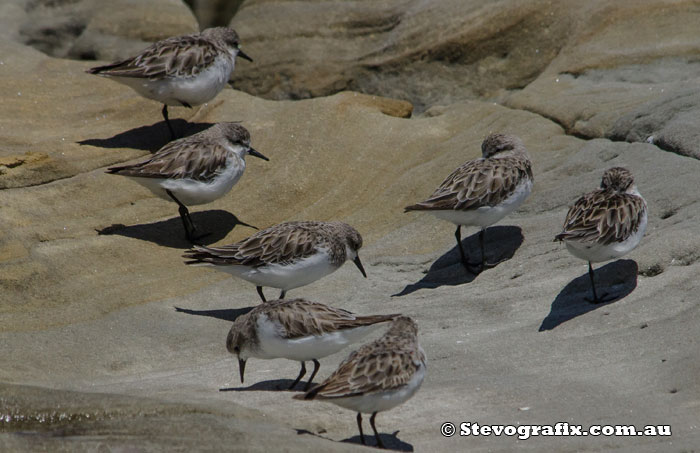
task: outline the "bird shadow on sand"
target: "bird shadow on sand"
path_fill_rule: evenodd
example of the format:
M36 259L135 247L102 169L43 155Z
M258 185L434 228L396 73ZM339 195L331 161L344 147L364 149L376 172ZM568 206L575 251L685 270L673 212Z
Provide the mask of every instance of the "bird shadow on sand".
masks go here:
M151 242L167 247L182 249L189 249L193 245L186 238L181 218L177 216L169 219L152 223L127 226L122 224L115 224L95 231L100 235L119 235ZM201 231L209 233L197 240L197 244L206 245L214 243L224 238L237 226L243 226L255 229L259 228L242 221L232 214L223 210L208 210L204 211L191 213L192 220Z
M243 387L232 387L219 389L220 392L228 392L263 391L286 392L293 392L298 393L303 391L306 381L300 381L295 388L290 390L289 388L295 380L289 379L277 379L275 380L270 380L258 382L249 386Z
M81 145L86 145L104 148L128 148L146 150L153 153L172 140L169 130L164 120L151 125L134 128L124 132L119 133L109 138L94 138L76 142ZM175 133L177 139L189 136L207 129L213 125L212 123L191 123L181 119L174 119L170 121Z
M456 286L472 282L478 275L467 270L461 263L459 251L456 244L454 247L435 261L430 267L426 274L420 281L408 285L400 292L391 297L405 296L421 289L433 289L443 286ZM516 226L496 226L488 228L485 232L485 250L487 261L501 263L512 258L518 248L522 245L524 238L521 228ZM481 259L479 236L478 232L462 240L462 246L468 259L475 261Z
M254 307L249 307L234 309L197 310L175 307L176 312L192 315L204 316L232 322L236 320L239 317L251 311Z
M410 452L414 452L414 447L410 444L402 441L397 437L399 430L391 434L379 434L382 442L387 450ZM361 438L359 434L355 436L339 441L312 432L305 429L295 429L298 435L309 435L329 441L335 442L350 443L362 445ZM375 437L370 428L370 433L365 433L365 438L366 446L371 447L377 447Z
M595 304L585 299L591 297L591 285L589 276L587 272L573 280L565 286L552 303L550 312L542 322L539 328L540 332L553 329L565 322L589 312L614 303L630 294L637 287L638 264L632 260L618 260L595 269L595 277L596 289L599 295L606 294L611 299L599 304Z

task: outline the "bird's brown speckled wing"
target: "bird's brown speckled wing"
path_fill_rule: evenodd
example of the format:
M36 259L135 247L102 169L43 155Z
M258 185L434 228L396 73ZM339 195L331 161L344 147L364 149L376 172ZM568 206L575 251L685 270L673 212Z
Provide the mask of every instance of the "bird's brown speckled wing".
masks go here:
M376 324L392 320L399 314L366 316L358 316L346 310L331 307L321 304L300 299L288 301L274 301L261 305L258 309L267 316L269 320L278 323L283 327L286 338L295 338L316 335Z
M287 264L314 254L317 248L328 245L328 240L321 230L307 227L312 222L286 222L260 231L248 238L234 244L218 247L210 247L196 246L187 252L183 257L190 259L186 264L209 263L219 265L243 265L258 267L270 264Z
M480 158L465 163L450 174L428 200L406 207L406 211L417 210L465 210L474 209L484 206L496 206L513 194L517 186L526 178L533 179L530 160L518 157L509 157L505 158Z
M106 170L110 173L134 177L180 179L186 178L201 181L207 181L211 179L224 169L231 151L214 140L195 135L168 143L151 157L143 162L131 165L112 167Z
M196 75L211 65L214 61L219 52L213 43L203 38L198 34L169 38L155 43L134 57L107 65L91 68L88 73L119 77L147 78L153 80L182 76L187 77Z
M317 398L334 398L345 397L395 389L399 388L407 384L425 361L425 357L420 349L411 343L398 344L382 339L364 346L350 355L330 377L310 392Z
M597 190L581 196L568 211L562 232L556 236L555 240L564 241L571 240L585 242L595 242L605 245L617 242L621 242L637 231L642 221L646 207L644 200L637 195L614 193L603 190Z

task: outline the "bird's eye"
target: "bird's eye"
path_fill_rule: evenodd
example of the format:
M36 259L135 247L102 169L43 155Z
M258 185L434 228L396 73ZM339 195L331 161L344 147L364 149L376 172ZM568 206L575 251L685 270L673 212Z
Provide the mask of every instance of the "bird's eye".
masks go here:
M240 350L239 346L235 346L234 348L234 352L239 353L240 351Z

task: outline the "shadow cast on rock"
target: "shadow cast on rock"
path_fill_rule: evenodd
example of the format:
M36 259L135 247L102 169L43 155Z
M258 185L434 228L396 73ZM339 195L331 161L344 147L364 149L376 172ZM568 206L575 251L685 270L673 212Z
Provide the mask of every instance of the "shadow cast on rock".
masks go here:
M192 245L186 238L180 216L148 224L140 224L128 226L121 224L115 224L97 231L99 235L119 235L151 242L167 247L183 249L189 249ZM238 219L235 215L223 210L210 210L191 213L192 220L202 231L211 233L197 240L198 244L208 245L216 242L224 238L238 225L257 229L257 227L248 224Z
M295 380L289 379L278 379L276 380L261 381L246 387L240 387L222 388L218 390L221 392L227 392L232 391L236 392L255 391L273 391L278 392L282 391L297 392L302 392L307 381L303 381L297 384L295 388L290 390L289 388Z
M427 273L420 281L408 285L400 292L391 296L405 296L421 289L433 289L443 286L455 286L472 282L479 274L474 274L466 269L461 262L458 248L456 244L452 249L436 260L430 267ZM493 262L500 263L511 259L524 240L521 228L516 226L494 226L485 230L485 250L487 262ZM462 240L462 246L467 257L473 261L480 260L481 256L478 232Z
M391 434L385 434L379 433L380 439L387 450L411 452L415 450L412 445L402 441L397 437L399 430ZM369 434L365 433L365 441L367 446L373 447L377 447L376 439L373 433ZM360 434L343 440L340 442L349 443L354 443L362 445Z
M605 265L594 271L595 275L596 289L599 295L607 293L612 299L602 303L596 304L590 302L585 299L591 297L591 285L588 273L578 277L565 286L552 303L550 312L542 322L539 331L551 330L565 322L589 312L613 303L627 296L635 289L637 284L638 266L634 260L618 260Z
M379 434L382 442L387 450L410 452L414 451L414 447L412 445L402 441L397 436L400 431L397 431L392 434ZM350 438L345 439L341 441L336 441L332 439L304 429L295 429L298 435L309 435L332 442L352 443L362 445L361 438L359 434ZM366 446L372 447L376 447L376 440L373 434L365 434L365 438Z
M204 316L223 320L233 322L239 317L251 311L255 307L248 307L236 309L227 309L205 310L196 310L174 307L177 312L191 315Z
M97 138L93 139L88 139L76 142L81 145L87 145L104 148L128 148L146 150L153 153L172 140L165 120L151 125L138 127L115 135L111 137L102 139ZM182 119L174 119L170 121L177 138L181 138L195 134L211 127L213 123L190 123Z

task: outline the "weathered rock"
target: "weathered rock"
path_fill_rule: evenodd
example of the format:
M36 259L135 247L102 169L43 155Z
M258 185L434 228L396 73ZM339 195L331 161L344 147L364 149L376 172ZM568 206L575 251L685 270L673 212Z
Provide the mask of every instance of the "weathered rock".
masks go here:
M172 36L196 32L198 28L197 21L184 3L179 0L142 1L138 0L111 0L106 2L98 0L7 0L3 8L13 12L13 17L6 21L11 23L6 35L52 56L92 60L113 60L126 58L147 47L150 43Z
M580 4L588 13L581 15L560 53L534 82L505 100L506 105L536 112L553 119L563 126L569 133L585 137L605 137L635 141L651 140L665 149L687 155L698 155L700 112L696 97L689 94L689 86L698 83L696 56L700 50L696 27L699 15L695 2L644 1L619 3L601 2Z
M228 402L215 408L199 404L170 403L142 397L138 398L119 395L51 390L23 385L1 384L3 424L0 428L0 444L4 451L50 451L55 452L98 451L118 445L120 450L144 451L195 451L204 448L221 451L273 451L283 444L288 451L306 451L322 449L324 442L311 436L298 436L290 429L283 429L267 421L262 413ZM338 445L339 450L350 451L353 447Z
M294 99L326 95L349 89L412 101L419 114L431 106L466 99L493 99L515 108L530 110L559 122L568 133L589 138L602 137L638 141L651 137L662 149L697 156L700 118L696 101L687 95L690 85L698 84L695 57L700 51L696 30L698 12L693 1L646 0L642 2L512 1L492 3L456 1L431 2L395 0L349 2L321 1L254 0L246 2L231 22L242 34L245 46L256 59L255 65L241 65L234 78L236 88L271 99Z
M469 98L496 96L501 90L523 87L536 77L557 54L569 30L571 17L563 3L542 1L484 3L479 1L454 0L435 2L395 0L381 0L350 2L328 1L253 1L245 2L232 21L232 26L238 30L246 49L255 59L255 65L242 65L233 77L236 88L271 99L290 99L314 97L350 89L408 100L420 111L431 105Z

